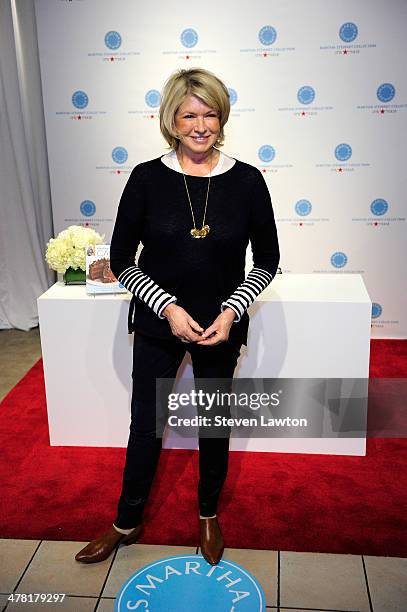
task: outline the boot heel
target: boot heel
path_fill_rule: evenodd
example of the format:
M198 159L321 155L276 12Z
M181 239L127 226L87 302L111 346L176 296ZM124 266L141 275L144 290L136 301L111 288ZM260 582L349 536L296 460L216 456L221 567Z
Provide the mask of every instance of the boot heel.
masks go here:
M137 542L142 530L141 525L139 525L129 534L122 539L122 543L126 545L129 545Z

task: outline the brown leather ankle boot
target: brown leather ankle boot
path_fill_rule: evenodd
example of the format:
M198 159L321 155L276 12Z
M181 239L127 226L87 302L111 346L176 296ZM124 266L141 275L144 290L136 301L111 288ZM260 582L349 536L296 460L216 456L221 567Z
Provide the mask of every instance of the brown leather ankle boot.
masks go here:
M115 529L113 524L107 531L98 538L92 541L75 555L75 560L84 563L95 563L100 562L108 558L110 555L120 543L129 544L136 542L141 532L142 527L139 525L133 529L133 531L127 535L122 534Z
M214 565L218 564L222 557L224 549L224 543L217 517L211 518L199 518L200 526L200 544L201 552L203 556L209 564Z

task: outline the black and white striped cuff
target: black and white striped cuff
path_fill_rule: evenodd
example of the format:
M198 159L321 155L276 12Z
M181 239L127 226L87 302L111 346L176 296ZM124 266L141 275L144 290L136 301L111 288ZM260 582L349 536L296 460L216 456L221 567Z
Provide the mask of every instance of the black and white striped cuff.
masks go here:
M166 306L177 301L176 297L169 294L159 287L148 275L144 274L138 266L131 266L122 272L118 277L118 281L127 289L146 304L157 314L160 319L166 318L162 313Z
M235 323L239 321L249 306L253 303L256 298L271 282L273 277L268 271L254 267L249 273L245 280L227 300L221 304L221 311L223 312L227 306L232 309L236 314Z

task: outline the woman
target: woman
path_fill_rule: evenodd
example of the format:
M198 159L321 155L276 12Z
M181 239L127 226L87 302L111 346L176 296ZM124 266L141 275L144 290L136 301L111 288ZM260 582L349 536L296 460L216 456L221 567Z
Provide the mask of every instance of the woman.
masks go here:
M156 435L156 413L155 386L156 378L174 378L186 352L190 352L195 378L232 378L242 344L246 344L249 318L246 309L275 276L279 260L278 240L269 192L261 172L255 167L228 156L220 151L230 110L229 94L224 84L212 73L203 69L178 70L165 84L160 111L160 130L172 150L165 155L139 164L132 171L121 198L111 243L111 268L116 277L133 295L129 312L129 332L134 332L131 422L121 494L114 523L103 535L86 546L75 557L79 562L90 563L105 560L120 542L134 543L140 535L143 509L148 496L160 455L162 439ZM220 493L227 474L229 434L221 438L199 437L199 477L198 491L201 552L209 564L217 564L222 556L224 544L216 513ZM253 255L253 268L245 279L245 255L250 239ZM143 246L137 266L134 259L140 241Z

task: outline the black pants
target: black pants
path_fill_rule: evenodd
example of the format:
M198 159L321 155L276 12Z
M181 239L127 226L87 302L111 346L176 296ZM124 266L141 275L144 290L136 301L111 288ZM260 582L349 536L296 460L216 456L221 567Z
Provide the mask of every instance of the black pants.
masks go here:
M119 500L115 525L123 529L133 528L141 522L143 510L154 478L162 446L162 438L156 436L156 378L175 378L186 351L190 353L195 378L232 378L241 349L227 341L214 346L201 346L194 343L184 343L176 338L172 340L158 340L135 334L133 352L133 384L131 408L131 420L121 494ZM227 474L229 447L229 436L219 438L199 437L199 477L198 489L199 511L202 516L210 516L216 513L219 496Z

